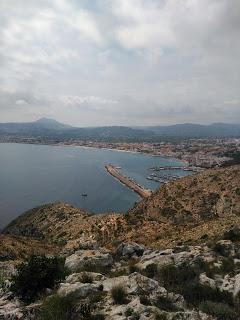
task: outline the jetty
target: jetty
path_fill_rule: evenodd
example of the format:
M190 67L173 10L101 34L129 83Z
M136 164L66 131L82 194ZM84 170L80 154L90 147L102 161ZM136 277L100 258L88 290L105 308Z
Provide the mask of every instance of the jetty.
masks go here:
M148 198L151 194L151 190L146 189L141 186L134 181L134 180L123 175L119 172L117 168L110 164L105 166L107 172L117 179L123 184L135 192L143 198Z

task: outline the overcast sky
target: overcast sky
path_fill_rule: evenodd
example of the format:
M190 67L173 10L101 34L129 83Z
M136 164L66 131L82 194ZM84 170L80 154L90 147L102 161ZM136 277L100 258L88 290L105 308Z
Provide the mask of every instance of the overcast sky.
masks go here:
M44 116L77 126L116 125L145 125L190 122L199 123L222 122L240 122L240 0L0 0L0 122L15 121L32 121Z

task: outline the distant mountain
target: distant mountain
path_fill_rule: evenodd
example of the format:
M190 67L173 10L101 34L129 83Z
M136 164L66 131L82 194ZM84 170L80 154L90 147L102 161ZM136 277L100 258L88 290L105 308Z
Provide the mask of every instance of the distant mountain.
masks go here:
M0 134L14 134L24 136L39 135L58 130L64 130L72 128L73 127L58 122L55 120L46 118L42 118L38 120L33 122L17 123L0 123Z
M153 132L157 135L165 136L180 137L208 137L221 137L236 136L240 136L240 124L212 123L214 124L206 125L195 124L189 123L179 124L167 126L156 126L144 127L145 130L149 130Z
M90 127L84 128L73 127L60 123L55 120L46 118L42 118L34 122L22 123L0 123L0 137L8 135L15 137L27 137L31 138L37 137L57 139L65 140L68 139L79 139L112 140L138 140L147 139L145 140L153 139L156 135L151 131L139 129L134 129L129 127L121 126Z
M46 118L42 118L34 122L18 123L0 123L0 138L5 136L17 138L34 138L53 139L57 140L82 139L86 140L90 139L95 140L120 141L154 141L156 142L162 139L202 138L213 137L240 137L240 124L234 124L216 123L209 125L192 124L190 123L167 126L132 127L120 126L89 127L83 128L73 127L56 121L56 120Z
M36 126L40 126L44 128L56 130L63 129L68 129L72 128L72 126L61 123L53 119L43 117L34 122L34 123Z

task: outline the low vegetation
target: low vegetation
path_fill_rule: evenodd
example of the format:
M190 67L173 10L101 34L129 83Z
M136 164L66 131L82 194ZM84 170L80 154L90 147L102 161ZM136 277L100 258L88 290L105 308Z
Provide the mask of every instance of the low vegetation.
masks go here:
M73 304L72 299L71 299L64 297L60 297L57 295L53 295L48 297L43 301L43 303L40 312L40 320L67 320L71 318L71 315L73 311Z
M201 311L202 311L207 314L209 314L215 317L219 320L238 320L239 318L237 314L234 310L233 308L226 304L222 303L218 303L210 301L206 301L202 303L201 303L199 307Z
M127 293L125 288L121 285L115 285L111 290L111 296L115 304L126 304L127 300Z
M45 292L47 288L53 288L61 280L65 278L67 271L64 267L64 259L55 257L51 257L41 256L32 255L19 265L17 267L17 273L12 278L11 291L23 301L26 303L32 302Z

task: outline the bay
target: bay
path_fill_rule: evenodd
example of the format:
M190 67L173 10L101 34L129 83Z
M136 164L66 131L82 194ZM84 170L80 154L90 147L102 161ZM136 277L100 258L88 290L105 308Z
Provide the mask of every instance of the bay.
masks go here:
M180 165L181 163L174 159L169 159L136 153L120 152L111 150L69 146L57 146L22 144L2 143L0 146L0 229L26 210L46 203L57 202L66 202L93 213L116 212L123 212L130 208L135 202L141 200L138 195L120 183L105 171L104 165L111 163L111 164L122 167L121 171L126 175L132 178L141 185L147 188L152 189L158 188L160 184L146 179L150 172L149 167L158 166ZM190 173L180 170L179 175L185 175ZM87 197L82 197L83 192L87 194Z

